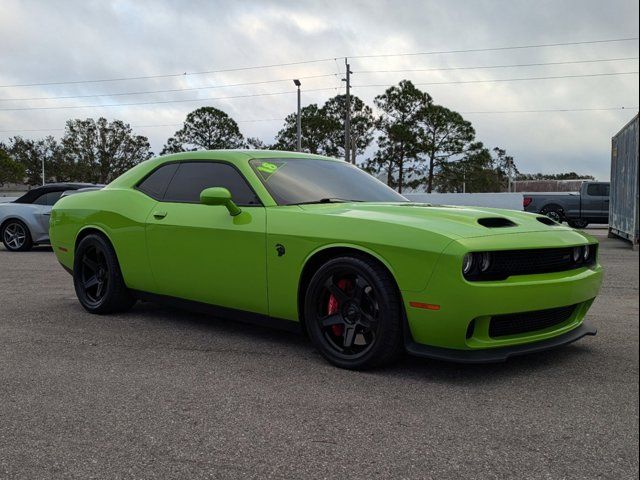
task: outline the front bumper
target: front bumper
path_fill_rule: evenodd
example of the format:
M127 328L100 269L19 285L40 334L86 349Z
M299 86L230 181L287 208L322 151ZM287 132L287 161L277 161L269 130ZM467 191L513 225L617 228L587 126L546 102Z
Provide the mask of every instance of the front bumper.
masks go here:
M416 343L412 341L407 341L405 346L408 353L414 356L458 363L477 364L505 362L509 357L519 356L551 349L567 345L584 337L596 335L597 331L595 328L583 323L573 330L547 340L526 344L499 348L479 350L460 350L435 347Z
M500 361L512 356L554 347L574 341L586 335L594 335L596 330L583 326L584 318L599 290L603 275L601 265L553 273L515 276L499 281L467 281L461 274L462 258L466 252L520 248L541 248L587 244L594 241L577 232L564 230L553 234L509 235L458 240L449 245L439 258L426 288L419 292L402 291L407 321L406 347L408 352L416 355L459 361L483 362ZM496 316L532 312L576 305L571 317L550 327L503 336L493 337L489 334L491 319ZM416 308L416 304L435 306L429 309Z

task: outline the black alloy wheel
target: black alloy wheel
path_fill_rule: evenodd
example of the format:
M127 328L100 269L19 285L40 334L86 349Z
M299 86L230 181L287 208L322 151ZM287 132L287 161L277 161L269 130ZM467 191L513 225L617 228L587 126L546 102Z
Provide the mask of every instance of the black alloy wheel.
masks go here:
M541 209L540 213L550 218L558 223L562 223L564 219L564 212L562 208L558 206L548 206Z
M313 342L324 357L337 366L350 369L362 369L387 364L396 358L401 349L401 319L399 298L393 280L384 267L367 257L338 257L323 265L312 278L306 293L304 314L306 328Z
M577 229L582 229L586 228L589 224L589 222L585 220L581 219L576 219L574 220L569 220L568 223L570 227Z
M78 299L83 307L88 311L92 313L102 314L126 311L132 307L136 300L126 286L123 279L114 249L106 238L98 234L90 234L81 240L76 250L74 261L74 285Z

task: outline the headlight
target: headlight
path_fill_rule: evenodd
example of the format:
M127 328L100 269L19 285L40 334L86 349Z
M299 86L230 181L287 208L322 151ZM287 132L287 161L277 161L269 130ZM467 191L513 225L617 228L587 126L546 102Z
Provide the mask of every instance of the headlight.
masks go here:
M574 263L578 263L582 260L583 256L583 247L575 247L574 246L572 255Z
M589 246L583 246L583 260L586 261L588 260L590 254L590 250Z
M468 253L464 256L463 263L463 267L462 267L464 275L468 275L472 270L474 265L474 258L473 254L469 253Z
M491 256L489 252L485 252L480 254L479 255L480 269L482 272L486 272L489 268L491 265Z

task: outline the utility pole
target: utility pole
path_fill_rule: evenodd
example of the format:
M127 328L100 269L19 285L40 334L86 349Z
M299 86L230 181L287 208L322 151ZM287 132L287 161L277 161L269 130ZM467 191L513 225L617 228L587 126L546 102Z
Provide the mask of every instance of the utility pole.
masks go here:
M45 159L43 154L42 161L42 184L44 187L45 183Z
M300 89L301 83L298 78L293 80L293 81L297 88L297 108L296 131L296 141L297 151L300 152L302 151L301 140L301 93Z
M350 111L350 74L352 73L350 70L350 66L346 57L345 56L346 78L342 80L346 82L346 93L345 98L346 102L345 121L345 161L351 163L350 147L351 149L350 126L350 122L351 118Z

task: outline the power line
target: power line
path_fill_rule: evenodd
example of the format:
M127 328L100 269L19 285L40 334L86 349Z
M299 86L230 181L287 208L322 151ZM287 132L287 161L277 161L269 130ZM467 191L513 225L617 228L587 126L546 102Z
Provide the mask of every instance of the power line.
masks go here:
M204 71L149 75L95 79L39 82L0 85L0 88L44 86L110 82L167 78L172 78L197 75L203 75L282 67L334 61L337 57L281 63L211 70ZM498 51L566 46L610 43L634 41L640 37L624 37L623 38L592 40L586 41L523 45L468 49L403 53L359 55L350 55L347 57L357 59L430 55Z
M485 111L473 111L459 112L464 115L481 114L507 114L530 113L573 113L607 111L629 111L638 110L639 106L633 107L623 107L608 107L586 108L572 108L550 109L528 110L507 110ZM47 128L43 129L24 129L0 130L0 133L25 132L45 132L64 131L64 128ZM183 126L182 122L175 124L138 125L131 125L131 128L149 128L172 127ZM261 122L284 121L284 118L267 118L263 119L258 119L238 120L237 123L248 123Z
M632 71L628 72L616 72L608 73L586 74L551 76L528 77L497 79L479 80L457 81L415 83L414 85L418 86L439 85L466 84L503 82L520 81L529 81L553 79L578 78L589 77L597 77L623 75L630 75L640 73L639 71ZM357 88L381 87L386 88L390 86L387 84L370 84L366 85L351 85Z
M0 133L23 132L44 132L65 131L65 128L45 128L43 129L20 129L4 130L0 130ZM130 125L131 128L150 128L173 127L178 127L183 125L183 123L179 123L175 124L166 124L144 125ZM237 120L236 123L252 123L263 122L280 121L284 121L284 118L266 118L264 119L257 119Z
M168 93L186 91L190 91L247 86L275 83L290 82L292 78L278 79L243 83L202 86L181 88L160 90L143 91L123 92L93 94L45 97L17 98L0 99L0 102L9 101L26 101L49 100L87 98L101 97L122 96L149 94ZM325 74L321 75L317 75L298 77L300 79L311 79L320 78L333 77L337 74Z
M481 66L459 67L446 67L436 68L414 69L380 70L358 70L354 72L359 74L380 73L394 73L417 72L443 71L462 70L488 69L526 67L535 66L543 66L560 65L573 64L594 63L620 61L631 60L639 60L639 57L622 57L618 58L604 59L582 60L572 61L548 62L532 63L512 64Z
M467 53L525 49L563 46L582 45L620 42L637 41L640 37L624 37L626 38L607 39L586 41L539 44L537 44L483 48L452 50L419 52L384 54L360 55L352 55L348 57L354 59L373 58L395 57L404 56L414 56L431 55L444 54Z
M335 57L330 58L309 60L303 61L264 65L242 67L193 72L189 72L166 74L140 76L124 77L109 78L85 80L65 81L45 82L18 84L0 85L0 88L23 87L62 85L72 84L93 83L113 82L133 80L142 80L203 75L219 73L226 73L250 70L264 69L300 65L333 61Z
M271 96L295 94L295 91L285 91L281 92L275 92L255 94L250 94L220 97L209 97L190 99L170 100L143 102L116 103L110 104L78 105L50 107L32 107L10 108L1 108L0 112L5 111L19 111L42 110L55 110L74 109L131 106L178 103L199 102L205 102L215 100L223 100L266 96ZM332 90L336 90L335 86L325 88L309 89L304 92L311 92Z
M638 110L638 107L621 107L614 107L592 108L563 109L551 109L529 110L512 110L490 111L475 111L459 112L464 115L481 114L500 114L523 113L553 113L557 112L561 113L566 112L583 112L606 111Z

